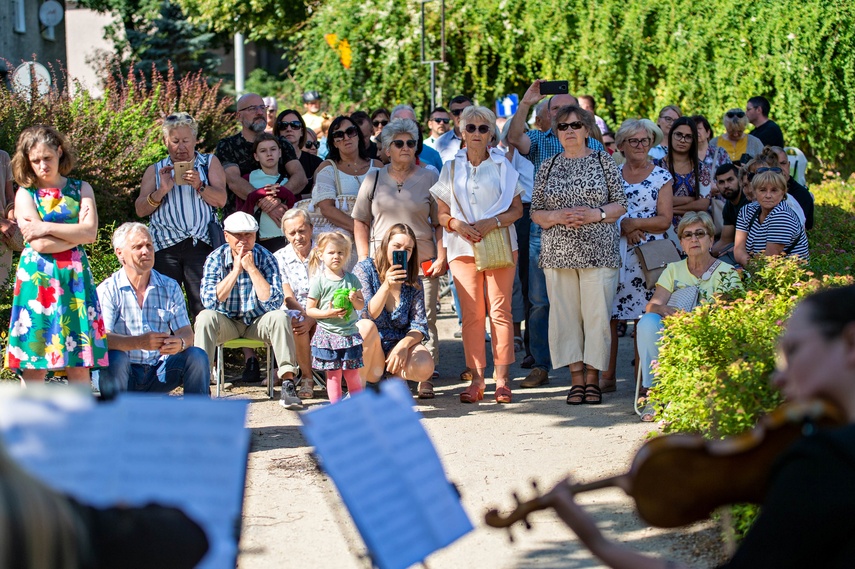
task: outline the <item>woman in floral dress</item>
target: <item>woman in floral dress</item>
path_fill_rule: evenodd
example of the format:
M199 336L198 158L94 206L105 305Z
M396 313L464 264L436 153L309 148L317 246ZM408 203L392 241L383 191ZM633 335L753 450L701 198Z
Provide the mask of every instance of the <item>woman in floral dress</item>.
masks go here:
M611 349L608 369L604 371L601 386L604 392L614 390L617 353L618 322L624 320L638 320L654 291L648 289L635 249L640 245L659 239L667 239L666 232L671 225L673 196L671 175L668 171L653 164L648 155L648 148L656 146L663 136L657 125L646 119L629 119L622 124L616 136L616 144L626 158L626 162L620 167L622 180L628 203L626 214L618 221L621 235L620 248L622 263L611 315Z
M21 132L12 164L13 174L20 187L15 198L16 218L26 242L16 274L14 296L11 314L9 340L5 361L6 367L19 372L25 381L42 382L48 371L64 371L70 382L90 382L89 368L108 365L106 334L88 261L82 246L97 239L97 218L93 190L88 183L65 177L74 167L74 155L64 136L49 126L33 126Z

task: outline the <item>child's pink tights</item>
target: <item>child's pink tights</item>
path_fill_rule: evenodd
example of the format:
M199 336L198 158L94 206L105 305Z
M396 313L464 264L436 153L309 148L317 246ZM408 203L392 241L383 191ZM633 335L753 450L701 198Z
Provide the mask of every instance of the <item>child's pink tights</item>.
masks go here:
M354 394L362 390L363 387L357 369L348 369L346 370L339 369L335 370L326 370L326 385L330 403L336 403L341 400L342 396L341 380L343 373L349 393Z

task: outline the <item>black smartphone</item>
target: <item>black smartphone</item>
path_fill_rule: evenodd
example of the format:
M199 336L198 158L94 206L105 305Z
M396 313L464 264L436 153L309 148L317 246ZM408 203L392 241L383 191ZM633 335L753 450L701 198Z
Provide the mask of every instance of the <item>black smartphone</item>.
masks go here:
M542 81L540 84L540 93L543 95L547 95L568 94L568 81L564 80L559 80L557 81Z
M403 250L397 250L392 252L392 257L393 265L399 265L406 270L407 266L407 251Z

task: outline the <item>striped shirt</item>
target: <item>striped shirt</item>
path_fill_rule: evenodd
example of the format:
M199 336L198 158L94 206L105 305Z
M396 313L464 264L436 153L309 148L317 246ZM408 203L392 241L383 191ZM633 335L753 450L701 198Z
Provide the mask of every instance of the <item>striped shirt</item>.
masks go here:
M545 132L537 130L530 130L525 133L530 138L530 149L528 154L523 154L524 157L529 159L533 163L534 167L535 175L544 161L564 151L557 135L551 129ZM593 137L588 137L588 147L594 151L605 150L601 143Z
M272 253L256 243L252 251L255 264L270 287L270 296L265 302L258 299L250 276L245 270L241 272L229 295L223 303L217 299L216 287L232 269L234 261L231 249L228 243L216 249L208 255L204 267L200 295L204 307L224 314L230 318L241 320L248 325L263 314L281 308L284 298L278 264Z
M176 185L167 194L158 208L151 214L150 231L156 252L177 244L189 238L193 240L194 245L200 240L211 245L208 230L208 223L216 219L214 208L205 202L190 184ZM203 184L208 185L208 165L212 155L195 152L194 169L199 172ZM156 188L160 187L160 169L173 164L172 159L168 156L154 165Z
M124 269L120 269L102 282L96 289L106 330L111 333L137 337L149 332L156 332L170 334L190 324L183 294L177 281L152 269L141 307ZM156 365L160 357L159 350L131 350L127 353L132 364Z
M757 216L752 225L752 220L760 212L760 205L756 202L749 203L740 209L737 217L736 230L746 232L746 249L749 254L763 253L768 243L783 244L786 250L796 243L787 255L796 255L805 260L809 259L808 239L803 227L796 213L788 206L786 202L782 201L770 211L763 223Z

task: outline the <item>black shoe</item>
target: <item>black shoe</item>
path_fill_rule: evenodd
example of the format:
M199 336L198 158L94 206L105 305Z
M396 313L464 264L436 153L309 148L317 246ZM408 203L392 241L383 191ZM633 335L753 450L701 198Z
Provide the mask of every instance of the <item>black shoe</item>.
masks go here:
M534 357L530 355L526 355L521 364L522 369L530 369L534 367L535 363Z
M257 383L261 382L261 376L258 358L251 358L246 361L242 376L242 381L245 383Z

